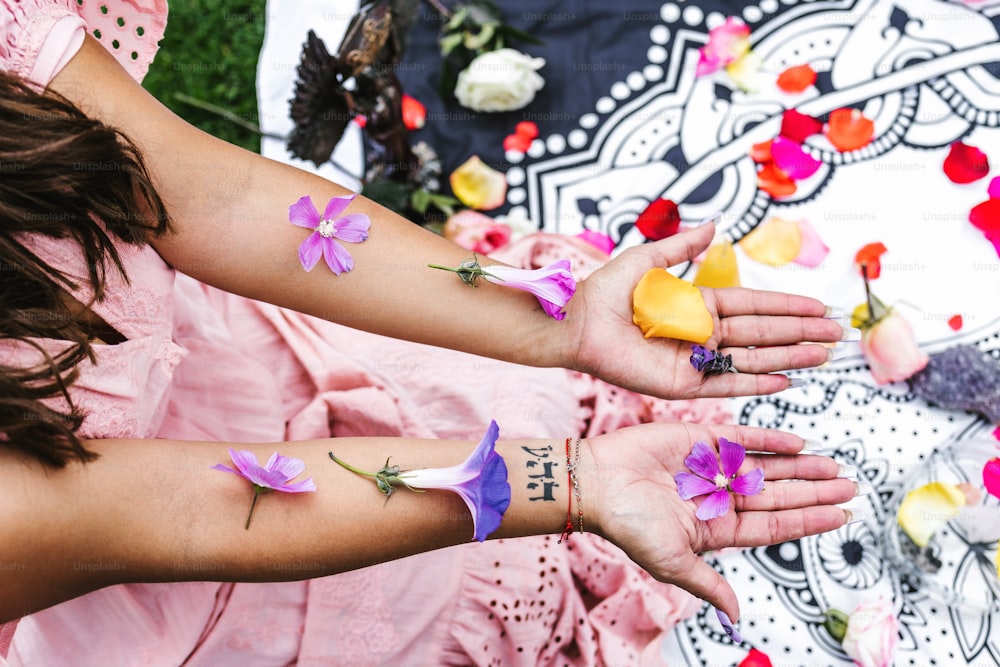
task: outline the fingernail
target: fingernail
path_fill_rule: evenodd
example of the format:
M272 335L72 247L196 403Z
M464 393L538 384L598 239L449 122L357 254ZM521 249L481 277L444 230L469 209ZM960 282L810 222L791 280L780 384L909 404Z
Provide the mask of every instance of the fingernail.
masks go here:
M843 332L840 340L843 342L850 341L859 341L861 338L861 330L857 328L851 327L842 326Z
M851 524L859 522L866 522L874 518L874 514L870 510L861 508L842 508L846 516L846 523Z
M846 358L847 354L848 354L847 350L843 348L839 346L829 347L827 349L828 363L840 360Z
M858 480L853 482L856 490L855 497L866 496L873 492L873 485L866 480Z
M811 454L817 454L823 452L832 451L832 448L828 445L820 441L809 439L804 439L804 444L800 453Z
M743 639L741 635L726 613L722 610L716 609L716 613L719 621L726 633L735 643L742 643Z
M710 224L717 226L721 220L722 212L718 211L713 213L709 216L702 220L698 225L699 226Z
M795 377L788 377L789 383L786 389L791 389L805 386L806 382L803 378Z
M840 307L827 305L825 308L825 312L823 317L829 319L842 319L847 315L844 309Z
M838 472L837 477L839 478L856 479L858 474L858 470L856 466L845 464L838 464Z

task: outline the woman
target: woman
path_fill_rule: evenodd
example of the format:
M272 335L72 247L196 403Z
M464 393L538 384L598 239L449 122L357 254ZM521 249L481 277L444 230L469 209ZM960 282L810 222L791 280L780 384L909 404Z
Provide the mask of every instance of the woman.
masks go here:
M346 211L372 220L367 241L347 244L355 266L350 272L303 271L295 252L307 233L288 223L289 206L307 194L318 206L347 192L334 184L219 142L173 116L135 83L151 57L166 8L139 9L78 2L4 3L0 61L12 77L3 82L3 262L14 269L4 282L3 431L10 446L0 450L0 620L21 622L4 628L14 664L540 664L635 660L656 634L639 622L613 647L589 613L573 577L591 564L640 580L608 546L574 535L566 546L552 538L581 513L588 531L608 538L659 581L674 583L738 619L736 594L697 554L714 548L772 543L839 527L849 518L838 507L855 489L826 457L796 456L804 443L791 434L736 427L650 424L581 440L575 478L568 475L569 454L548 459L552 485L538 493L539 452L561 452L563 439L581 432L541 418L530 429L492 392L533 396L544 406L578 405L565 367L643 394L671 398L775 392L790 385L777 371L823 364L827 347L845 333L816 300L744 290L703 290L715 331L709 345L726 350L742 372L707 378L691 371L686 342L645 339L631 321L631 290L645 270L689 260L709 245L711 225L627 252L581 283L561 322L546 316L530 294L483 283L475 290L426 264L459 265L467 252L359 198ZM494 537L547 536L438 550L469 541L473 519L458 495L400 491L384 502L368 481L331 462L329 453L364 470L377 470L390 458L405 469L447 467L465 460L496 410L504 412L497 449L507 464L512 500ZM714 444L724 436L754 451L743 468L762 467L768 480L796 480L735 501L735 510L707 523L695 518L696 503L680 501L673 479L697 440ZM378 353L396 345L369 334L403 337L431 372L457 351L533 367L452 379L470 390L446 393L462 410L442 424L398 365L377 369ZM304 460L316 493L267 495L247 518L247 482L211 469L228 462L228 448L250 450L262 461L275 451ZM686 598L647 579L634 585L647 620L662 631L685 612ZM380 569L365 566L410 556Z

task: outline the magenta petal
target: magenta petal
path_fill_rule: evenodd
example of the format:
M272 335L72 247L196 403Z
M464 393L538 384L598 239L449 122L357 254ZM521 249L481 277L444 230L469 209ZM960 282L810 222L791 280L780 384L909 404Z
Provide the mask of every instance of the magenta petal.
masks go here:
M344 216L336 220L336 230L335 237L344 241L356 243L365 241L368 237L368 233L371 223L369 218L366 214L358 213Z
M350 271L353 267L353 260L350 254L342 245L332 238L322 238L322 252L328 266L335 275Z
M258 460L253 452L246 450L239 451L229 448L229 454L235 465L238 471L244 475L253 470L259 468Z
M276 489L281 492L290 493L312 492L316 491L316 486L311 476L299 482L289 484L285 484Z
M757 495L764 489L764 474L762 468L757 468L749 472L734 479L730 484L730 489L734 492L743 495Z
M678 493L682 500L687 500L699 496L711 494L718 490L717 485L713 482L698 476L684 472L680 472L675 475L675 481Z
M729 509L730 500L728 492L723 489L719 489L704 499L696 511L696 516L702 520L709 520L724 515Z
M700 441L695 443L690 454L685 460L686 467L693 472L708 480L713 480L720 471L718 461L714 452L706 443Z
M745 458L746 451L744 447L723 437L719 437L720 459L723 473L727 479L733 477L737 473Z
M321 220L318 212L316 208L313 204L309 196L303 196L294 204L289 207L289 221L295 225L311 229L315 229Z
M283 475L286 480L290 480L300 475L305 469L305 464L302 460L285 456L275 453L272 458L265 467L270 470L277 472Z
M992 458L984 464L983 473L983 479L984 485L988 493L996 497L1000 498L1000 458Z
M210 467L211 469L228 472L239 475L239 476L243 477L243 474L237 470L223 464L217 464Z
M309 271L315 266L322 254L322 247L321 242L323 238L318 232L314 232L307 237L299 247L299 258L304 270Z
M813 175L821 166L821 162L805 152L799 143L778 135L771 143L771 154L776 166L794 180L803 179Z
M1000 175L992 179L988 187L987 193L990 198L1000 198Z
M334 197L329 201L324 212L324 219L329 220L333 220L343 212L355 198L356 194L347 195Z

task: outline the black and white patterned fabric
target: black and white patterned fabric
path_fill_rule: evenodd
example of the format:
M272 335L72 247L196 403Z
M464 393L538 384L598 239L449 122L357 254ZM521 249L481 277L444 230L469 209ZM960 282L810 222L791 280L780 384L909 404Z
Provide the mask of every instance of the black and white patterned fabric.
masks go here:
M675 200L686 222L723 211L719 232L736 242L770 217L808 220L831 249L816 269L792 264L776 268L752 261L736 246L743 285L809 294L850 311L865 298L862 282L852 264L855 251L876 240L888 247L874 291L908 318L921 345L929 354L966 343L1000 359L1000 266L995 249L967 220L969 208L986 199L987 178L969 185L953 185L941 170L950 143L960 139L979 147L1000 167L1000 2L846 0L719 2L501 0L508 22L545 40L542 46L514 45L545 60L545 86L531 105L513 113L477 114L437 97L437 25L429 9L417 22L400 75L408 91L428 106L428 123L414 138L428 140L441 154L446 174L474 153L508 174L507 203L497 213L530 220L543 231L573 234L589 228L610 234L619 249L644 242L632 222L654 197ZM856 503L871 510L872 519L824 535L770 547L710 555L712 562L741 596L743 645L733 645L708 608L678 627L662 651L669 665L734 665L754 646L770 655L775 665L843 665L851 662L821 624L826 608L851 609L879 597L891 600L901 628L895 665L1000 664L1000 615L962 614L899 575L882 557L882 530L891 496L932 451L994 428L972 413L937 408L915 397L905 384L876 386L855 343L848 343L849 357L820 369L800 372L806 386L770 396L732 400L739 423L785 429L827 444L841 462L855 466L876 490ZM796 195L778 202L759 190L750 146L776 136L786 107L819 117L844 106L858 109L875 122L875 140L858 151L843 154L815 143L809 151L823 162L819 175L802 183ZM284 135L294 67L306 30L313 28L334 48L352 9L302 1L294 13L272 3L258 83L264 129ZM770 73L807 62L819 73L815 89L800 95L784 94L768 84L752 94L741 91L723 73L695 78L698 49L727 16L738 16L750 26L752 46ZM541 133L525 154L505 153L501 142L520 120L535 120ZM350 134L337 151L338 164L360 167L360 139ZM983 578L960 568L953 587L983 587ZM262 152L290 162L280 141L265 141ZM350 186L351 176L327 164L319 171ZM946 322L961 313L963 327L955 332Z

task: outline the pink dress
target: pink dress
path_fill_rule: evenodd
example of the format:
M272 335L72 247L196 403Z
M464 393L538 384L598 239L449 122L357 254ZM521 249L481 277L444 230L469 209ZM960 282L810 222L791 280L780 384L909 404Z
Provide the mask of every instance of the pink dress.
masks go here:
M462 545L340 575L290 583L240 584L206 582L116 585L53 607L0 628L0 652L12 665L273 666L291 665L657 665L661 637L699 605L680 589L654 581L613 546L591 535L574 535L568 546L543 537ZM86 437L206 439L249 442L347 435L393 435L477 438L491 417L498 420L506 437L562 437L600 432L652 419L721 423L731 420L723 401L658 401L610 387L587 376L559 369L532 369L371 335L215 290L170 269L152 248L121 247L131 285L109 276L108 298L94 310L128 339L125 343L97 346L97 365L86 365L72 390L75 400L89 412L81 433ZM81 44L84 31L97 35L137 80L145 73L165 25L166 5L158 0L98 3L91 0L0 0L0 67L44 87ZM536 267L556 256L570 258L581 276L605 259L572 239L538 234L506 250L502 260ZM85 275L82 256L68 243L26 234L22 241L54 265ZM0 346L2 358L25 360L28 350ZM211 579L211 572L192 571L191 579ZM447 379L462 377L461 391ZM54 350L65 343L46 341Z

